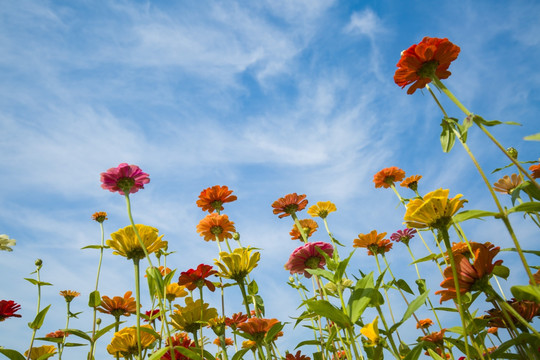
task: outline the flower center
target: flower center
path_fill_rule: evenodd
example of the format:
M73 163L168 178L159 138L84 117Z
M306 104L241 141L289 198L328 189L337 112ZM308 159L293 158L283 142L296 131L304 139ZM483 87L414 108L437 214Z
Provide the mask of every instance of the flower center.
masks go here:
M423 78L427 78L432 79L439 64L439 62L435 60L431 60L423 64L419 70L417 71L417 75L418 75Z
M391 185L392 184L393 184L395 180L394 176L387 176L386 178L385 176L384 182Z
M220 235L223 231L223 228L221 226L215 225L217 226L212 226L210 230L212 234L216 235L216 236Z
M296 204L289 204L284 207L284 212L288 214L290 214L295 213L298 207L298 205Z
M216 201L213 201L209 204L216 210L221 210L222 208L222 203L223 205L222 201L218 200L214 200Z
M128 193L134 185L135 184L135 180L131 178L127 177L123 177L118 180L116 186L121 189L123 192Z
M319 265L321 260L319 257L315 256L313 257L311 257L305 261L305 266L310 269L315 269L319 268Z

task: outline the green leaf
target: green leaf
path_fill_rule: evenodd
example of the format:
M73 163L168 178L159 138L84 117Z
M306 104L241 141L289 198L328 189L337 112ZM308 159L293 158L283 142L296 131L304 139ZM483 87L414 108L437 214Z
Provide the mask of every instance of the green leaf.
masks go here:
M44 286L52 286L53 284L46 282L37 281L37 280L29 278L23 278L26 280L30 282L35 285Z
M441 123L442 131L440 136L440 140L443 152L447 153L450 152L453 147L455 143L455 135L452 129L450 124L446 121L446 117Z
M43 323L45 317L51 305L48 305L47 307L43 309L38 313L33 321L27 325L32 329L35 330L40 329Z
M502 265L498 265L496 266L495 266L492 272L493 274L506 280L510 274L510 271L508 267Z
M307 340L300 342L295 348L295 350L300 347L302 346L309 345L321 345L321 342L317 340Z
M392 326L389 330L390 333L394 332L397 328L403 324L410 316L424 304L429 294L429 291L426 291L423 293L414 300L410 302L404 314L402 319L397 323Z
M416 283L420 294L425 293L423 292L427 291L427 288L425 279L418 279L414 282Z
M334 274L333 281L335 284L340 283L343 276L350 260L356 249L354 249L344 261L339 262L338 266Z
M101 297L99 291L96 290L91 293L90 292L89 299L89 304L88 302L89 307L93 308L98 307L101 303Z
M322 269L306 269L307 272L313 275L316 275L324 278L331 282L333 282L334 275L329 271Z
M141 325L140 330L147 333L151 335L157 339L159 339L161 338L160 334L155 331L155 330L151 328L143 327Z
M13 360L25 360L26 358L21 354L18 351L14 350L0 348L0 353L6 356L8 359Z
M88 344L73 343L69 342L64 344L65 347L76 347L85 346Z
M275 336L282 330L285 325L279 322L272 326L272 328L270 328L265 336L265 341L269 344L274 341Z
M322 351L318 351L318 352L313 353L313 360L323 360L323 355Z
M533 184L528 180L521 184L512 191L512 200L515 201L514 198L514 193L519 193L519 190L523 190L526 194L535 199L540 201L540 189Z
M108 249L111 247L109 246L93 245L90 245L86 246L80 249Z
M525 202L507 210L508 213L519 212L523 211L524 212L528 213L540 211L540 202Z
M524 253L528 253L533 254L537 256L540 256L540 251L528 250L520 250ZM502 251L512 251L517 252L517 249L515 248L506 248L504 249L499 250Z
M248 348L240 350L234 354L231 360L239 360L243 359L243 356L251 349Z
M348 328L352 327L352 323L348 316L345 315L341 310L337 308L326 300L309 300L305 303L309 309L319 315L327 318L331 320L339 326L343 328Z
M513 339L504 342L498 346L496 350L490 354L491 359L503 358L505 357L501 356L507 353L508 349L516 345L522 344L527 345L531 345L537 349L539 340L534 334L526 333L521 333ZM521 359L521 357L518 358Z
M453 216L452 220L453 218L454 223L462 222L470 219L486 217L499 215L498 213L494 212L487 211L481 210L465 210Z
M82 331L77 329L67 329L65 332L79 337L88 341L91 342L91 338L89 335Z
M520 123L508 121L509 122L504 122L496 120L488 121L477 115L474 115L473 120L476 124L481 125L490 126L494 126L502 124L513 125L521 125Z
M406 281L402 279L398 279L396 282L396 284L400 289L413 295L414 295L414 293Z
M187 348L180 346L174 348L176 350L182 354L190 359L195 360L201 360L201 358L200 354Z
M156 293L160 294L160 298L164 298L165 286L164 281L159 268L155 267L148 267L146 270L148 286L150 294L152 298L156 295Z
M248 294L250 295L254 295L258 294L258 290L259 291L257 283L253 280L249 283L248 288Z
M418 360L423 351L423 346L424 342L420 342L407 354L403 360Z
M540 133L538 133L524 137L524 140L531 141L540 141Z
M361 279L357 281L355 288L352 292L348 302L349 316L352 322L356 323L364 311L371 303L375 292L377 292L374 288L373 271Z
M113 323L97 331L94 337L94 341L96 341L110 330L114 328L116 323ZM119 324L125 323L123 322L119 322ZM89 342L90 341L90 337L88 337Z
M440 356L434 351L430 348L428 348L428 351L431 357L436 360L445 360Z
M519 285L517 286L512 286L511 291L514 297L518 300L528 300L533 301L540 304L540 285Z
M158 350L151 355L148 359L149 360L157 360L161 359L162 356L169 351L169 349L168 347L164 347L164 348Z
M410 263L410 265L428 261L435 261L441 257L443 256L440 254L433 254L435 253L431 254L422 258L416 260Z

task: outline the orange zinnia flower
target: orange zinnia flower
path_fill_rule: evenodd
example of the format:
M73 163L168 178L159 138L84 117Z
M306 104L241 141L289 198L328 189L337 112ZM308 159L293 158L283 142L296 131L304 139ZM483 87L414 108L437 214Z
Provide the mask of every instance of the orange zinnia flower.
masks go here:
M211 213L201 220L197 226L197 231L202 237L203 235L205 241L216 241L216 237L220 242L233 237L233 234L236 230L234 226L234 222L229 221L228 216L224 214L220 215L216 213Z
M211 213L215 211L220 211L224 210L223 204L237 200L237 197L235 195L231 195L233 191L228 189L228 187L226 186L215 185L202 191L199 196L199 200L195 203L200 207L202 211L207 211Z
M287 353L286 356L285 360L311 360L311 358L305 355L302 355L300 350L294 355L291 353Z
M419 320L417 323L416 328L419 329L426 329L433 325L433 321L431 319L427 318L428 319Z
M136 313L136 303L135 298L131 296L132 292L128 290L123 297L116 296L111 299L107 296L102 296L101 302L101 306L96 309L101 312L106 314L110 314L118 318L121 316L129 316Z
M71 302L74 298L79 296L80 294L81 293L71 290L63 290L65 291L60 291L60 295L64 297L66 302Z
M69 334L61 330L57 330L57 331L52 332L45 335L46 338L63 338L69 336Z
M529 167L529 170L533 172L532 173L531 176L535 179L536 179L540 178L540 164L536 164L538 165L533 165Z
M210 291L215 291L215 287L213 283L206 278L210 276L218 273L211 265L199 264L197 269L190 269L185 272L181 272L181 274L178 280L178 285L185 286L188 290L192 291L197 288L201 288L207 286Z
M518 301L515 298L507 302L520 316L528 322L531 322L535 317L540 316L540 304L533 302L535 301L524 300ZM488 315L484 318L488 319L488 326L493 327L507 328L511 326L508 323L501 310L497 309L492 309L487 311ZM514 325L518 326L522 326L518 320L510 313L506 314L509 316Z
M387 188L391 187L395 182L403 180L405 176L405 172L397 167L388 167L390 168L385 168L380 171L374 175L373 181L376 188L381 188L379 187Z
M422 341L426 341L438 344L443 342L444 332L445 334L446 329L442 329L442 330L438 332L434 332L421 338Z
M272 205L274 214L280 214L279 218L285 217L302 210L308 205L308 201L305 194L299 196L296 192L285 196L275 201Z
M304 219L299 221L304 231L308 238L316 231L317 231L318 225L314 220L310 219ZM290 233L292 241L293 240L303 240L301 235L296 225L295 223Z
M97 212L92 215L92 219L97 222L102 223L106 220L108 220L106 212Z
M375 254L380 254L382 255L387 252L390 251L393 245L390 240L386 239L383 239L372 245L368 247L368 251L367 252L369 256L375 256Z
M227 337L227 338L223 339L225 340L225 346L230 346L234 344L234 343L232 339ZM216 338L213 342L213 344L218 345L216 346L221 346L221 342L219 338Z
M475 259L472 265L468 258L462 254L458 254L454 257L458 280L460 293L464 294L469 291L481 288L492 272L494 267L501 264L503 260L498 260L492 264L493 258L499 253L499 247L491 248L478 243L478 248L474 251ZM448 289L435 292L436 295L440 293L441 297L440 303L457 297L453 274L452 267L448 266L444 271L445 280L439 286Z
M392 247L393 244L390 243L390 240L384 239L387 233L385 232L378 234L376 230L372 230L369 234L359 234L357 239L354 239L353 243L353 247L366 248L368 249L368 255L374 256L376 254L382 254L389 251Z
M255 341L259 342L264 338L266 333L276 324L280 322L276 319L265 319L253 317L248 319L247 322L241 323L236 326L242 331L249 334L253 337ZM279 332L277 336L275 337L279 336Z
M405 187L407 187L412 190L415 191L417 190L418 182L422 177L423 176L418 175L414 175L407 178L400 183L400 186Z
M227 326L231 327L232 330L236 330L237 326L242 323L246 322L248 319L248 315L244 314L240 312L241 313L236 313L231 316L230 318L226 316L225 322Z
M418 44L413 45L408 49L402 52L401 58L397 64L398 68L395 73L394 78L395 83L403 88L408 85L413 84L407 91L408 94L412 94L418 89L424 88L435 76L439 79L447 79L451 74L448 69L452 61L459 56L460 48L452 43L447 39L424 37L422 41Z
M516 174L512 174L510 178L508 175L507 175L500 179L495 183L493 184L493 188L494 190L502 193L511 194L514 189L522 183L523 179L521 175Z

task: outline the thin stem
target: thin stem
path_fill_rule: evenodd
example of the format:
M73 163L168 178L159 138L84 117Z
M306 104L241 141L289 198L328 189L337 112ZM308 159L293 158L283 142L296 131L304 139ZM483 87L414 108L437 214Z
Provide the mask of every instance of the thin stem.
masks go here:
M140 328L140 281L139 264L140 260L137 258L133 258L134 270L135 279L136 301L136 335L138 351L138 358L142 360L142 352Z
M100 274L104 250L104 229L103 222L99 222L100 226L101 238L101 243L100 254L96 278L95 289L96 293L98 291L98 287ZM93 309L93 316L92 337L91 335L92 340L89 353L89 360L93 357L95 349L95 342L94 338L96 331L97 309L96 305Z
M42 266L41 260L37 260L40 262L38 266L37 261L36 263L36 268L38 292L37 308L36 317L38 313L39 315L40 309L41 294L40 275L40 270ZM29 360L30 358L37 329L35 328L34 327L32 334L29 350L28 349L28 354L26 360Z

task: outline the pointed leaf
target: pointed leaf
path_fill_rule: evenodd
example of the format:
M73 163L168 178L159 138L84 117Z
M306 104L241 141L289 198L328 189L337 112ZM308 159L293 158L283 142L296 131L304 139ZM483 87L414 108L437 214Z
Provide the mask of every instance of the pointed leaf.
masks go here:
M26 358L21 354L18 351L14 350L0 348L0 353L6 356L8 359L13 360L25 360Z
M441 124L442 130L440 137L440 140L443 152L447 153L450 152L453 147L455 143L455 135L450 125L444 118Z
M43 309L38 313L33 321L27 325L32 329L35 330L40 329L43 323L45 317L51 305L48 305L47 307Z
M352 322L341 310L337 308L326 300L309 300L305 303L309 309L317 314L327 318L331 320L339 326L343 328L348 328L352 326Z
M101 297L99 291L96 290L91 293L90 292L89 299L89 304L88 302L89 307L93 308L98 307L101 303Z
M524 137L524 140L533 141L540 141L540 133L538 133Z
M493 274L506 280L510 274L510 269L507 267L502 265L498 265L496 266L495 266L492 272Z
M511 291L514 297L518 300L528 300L533 301L540 304L540 285L519 285L511 287Z
M162 348L153 353L148 359L149 360L157 360L161 359L162 356L169 351L169 348L167 347L163 347L165 348Z
M251 349L248 348L240 350L234 354L231 360L239 360L243 359L243 356Z
M102 336L110 330L114 328L116 323L113 323L101 329L97 332L96 333L94 337L94 341L96 341ZM119 322L119 324L125 323L123 322ZM88 339L89 340L90 340L89 336Z
M499 214L495 212L486 211L482 210L465 210L453 216L453 218L452 218L455 223L462 222L470 219L486 217L492 216L496 216Z
M88 341L91 342L91 338L89 335L82 331L77 329L67 329L65 332L79 337Z
M508 209L508 213L518 212L522 211L527 213L540 211L540 202L527 202L520 204L512 208Z
M396 282L396 284L400 289L413 295L414 295L414 293L406 281L402 279L398 279Z

